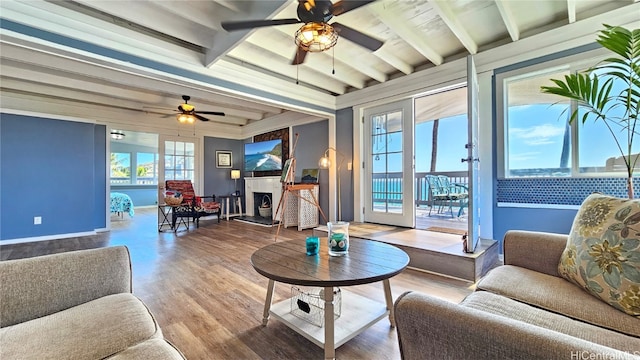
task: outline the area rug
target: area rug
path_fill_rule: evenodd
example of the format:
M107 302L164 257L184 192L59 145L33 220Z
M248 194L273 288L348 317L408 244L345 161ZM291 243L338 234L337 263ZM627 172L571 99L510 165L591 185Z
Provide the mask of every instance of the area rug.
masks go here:
M465 230L454 229L450 228L441 227L437 227L433 226L435 227L429 227L424 230L445 233L459 235L463 235L467 233L467 231Z

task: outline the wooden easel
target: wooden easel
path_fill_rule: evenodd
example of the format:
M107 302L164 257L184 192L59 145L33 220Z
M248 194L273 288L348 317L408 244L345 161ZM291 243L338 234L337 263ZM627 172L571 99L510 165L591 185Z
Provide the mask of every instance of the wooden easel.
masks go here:
M321 208L318 201L313 192L315 184L295 184L295 170L296 160L294 155L285 162L281 179L283 188L282 189L283 193L277 206L273 221L278 218L278 216L281 212L281 219L278 223L276 234L274 240L276 242L279 234L280 228L284 221L284 217L286 216L286 209L287 199L290 194L313 205L317 208L325 222L327 222L327 218ZM300 191L308 191L312 199L312 201L300 195ZM296 133L292 154L295 154L299 134Z

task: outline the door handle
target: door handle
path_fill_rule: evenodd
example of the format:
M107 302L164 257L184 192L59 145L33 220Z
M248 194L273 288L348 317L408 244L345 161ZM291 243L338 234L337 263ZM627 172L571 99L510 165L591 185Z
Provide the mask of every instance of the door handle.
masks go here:
M463 158L462 157L461 162L468 162L470 161L479 162L479 158L473 158L469 157L467 158Z

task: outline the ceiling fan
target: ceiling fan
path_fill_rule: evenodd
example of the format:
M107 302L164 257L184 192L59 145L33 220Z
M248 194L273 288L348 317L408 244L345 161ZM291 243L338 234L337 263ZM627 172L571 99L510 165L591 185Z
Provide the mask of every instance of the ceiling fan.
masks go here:
M298 48L291 65L297 65L304 62L307 52L318 52L327 50L335 44L339 35L351 41L372 51L379 49L383 43L376 39L339 23L327 24L332 18L358 8L376 0L353 1L349 0L340 0L333 4L330 0L298 0L297 14L298 18L266 20L233 21L221 23L222 28L228 31L243 30L262 27L301 23L305 23L296 33L296 42Z
M182 123L193 123L197 119L203 121L209 121L209 119L200 115L201 114L207 114L219 116L225 116L225 112L206 111L202 111L196 112L195 107L187 102L191 99L189 95L181 95L184 102L178 106L178 111L177 120ZM173 114L168 114L167 116L173 116Z

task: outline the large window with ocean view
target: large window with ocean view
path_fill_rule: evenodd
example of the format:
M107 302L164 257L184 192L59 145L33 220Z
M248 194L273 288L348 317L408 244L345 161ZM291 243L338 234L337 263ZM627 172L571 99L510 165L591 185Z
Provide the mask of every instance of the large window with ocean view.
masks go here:
M504 123L505 131L505 177L536 177L545 176L562 177L571 175L571 128L568 123L568 118L570 107L569 102L557 96L540 93L540 86L547 85L552 85L551 78L560 78L569 73L568 70L545 71L506 79L503 86L506 90L505 99L505 119Z
M566 75L587 69L598 60L576 55L563 61L559 59L512 71L497 76L497 97L502 99L502 107L499 107L498 118L502 120L502 142L498 144L503 161L500 176L505 178L544 177L619 176L623 176L626 170L620 149L626 150L628 143L625 129L623 125L610 121L606 123L600 119L596 120L593 116L583 119L582 111L578 108L578 119L569 125L569 117L578 107L578 103L558 96L541 92L541 86L554 86L550 79L563 79ZM612 94L617 94L622 84L615 80L613 86ZM632 146L632 153L640 154L640 144L635 142ZM616 135L617 141L611 136L611 131Z

